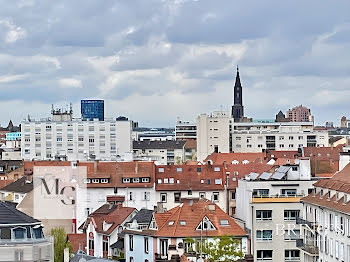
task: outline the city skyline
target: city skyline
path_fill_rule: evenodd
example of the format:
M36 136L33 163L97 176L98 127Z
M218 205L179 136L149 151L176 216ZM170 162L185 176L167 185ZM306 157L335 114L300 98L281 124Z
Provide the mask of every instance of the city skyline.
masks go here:
M72 102L75 117L80 117L80 99L105 99L106 117L126 116L144 126L174 126L178 115L183 120L194 121L198 114L222 109L229 110L233 103L232 98L236 65L239 64L243 90L243 99L246 117L273 119L280 109L284 112L293 107L302 104L309 107L317 125L330 121L339 126L340 117L350 115L346 99L350 94L348 33L350 29L348 12L350 8L348 1L334 2L281 3L270 1L264 3L223 1L220 5L207 1L148 1L98 3L94 1L48 3L33 0L29 1L20 0L9 2L0 1L3 7L0 13L0 65L2 69L0 76L0 124L5 127L11 118L16 125L29 114L35 118L48 117L52 103L60 106Z

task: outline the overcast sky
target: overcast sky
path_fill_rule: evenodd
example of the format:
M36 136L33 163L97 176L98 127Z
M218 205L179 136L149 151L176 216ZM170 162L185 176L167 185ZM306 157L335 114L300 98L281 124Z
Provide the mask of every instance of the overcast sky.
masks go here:
M313 1L207 0L60 0L56 1L40 0L0 0L0 122L4 127L10 118L17 124L30 113L33 119L49 116L52 103L61 107L72 101L76 118L80 116L80 99L98 98L105 100L105 114L108 118L124 115L144 126L175 126L176 117L194 122L198 114L231 107L236 64L240 67L245 112L248 117L271 119L280 109L285 112L288 108L301 104L310 107L318 125L330 120L338 124L342 115L350 116L350 1Z

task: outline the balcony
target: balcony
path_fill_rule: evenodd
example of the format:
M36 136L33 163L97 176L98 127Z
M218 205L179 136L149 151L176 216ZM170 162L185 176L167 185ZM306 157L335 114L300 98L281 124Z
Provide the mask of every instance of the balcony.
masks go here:
M300 199L305 196L303 195L263 195L257 196L257 195L252 197L252 203L296 203L300 202Z
M314 226L316 224L314 223L299 217L297 217L296 222L296 224L302 225L306 225L310 227L310 228Z
M297 239L296 242L296 247L300 249L306 253L310 256L318 256L319 253L318 248L319 247L315 246L312 242L305 243L303 239Z

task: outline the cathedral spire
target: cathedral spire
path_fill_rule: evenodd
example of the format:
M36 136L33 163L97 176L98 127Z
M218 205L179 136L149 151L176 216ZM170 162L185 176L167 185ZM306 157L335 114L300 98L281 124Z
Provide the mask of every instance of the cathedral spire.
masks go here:
M232 107L232 117L236 120L234 121L238 121L244 117L244 110L242 98L242 87L240 78L238 64L237 66L236 77L235 82L233 96L234 94L234 104Z

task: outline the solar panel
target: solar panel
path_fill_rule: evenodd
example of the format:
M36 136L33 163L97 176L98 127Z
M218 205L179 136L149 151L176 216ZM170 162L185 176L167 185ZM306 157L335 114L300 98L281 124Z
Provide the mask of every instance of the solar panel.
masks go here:
M280 180L287 175L284 173L278 172L278 171L274 173L271 178L274 179Z
M259 175L260 174L251 172L249 175L249 178L252 180L256 180Z
M290 168L290 166L280 166L277 170L277 172L282 173L287 173Z
M260 177L259 178L263 180L268 180L272 175L272 173L264 172L260 175Z

